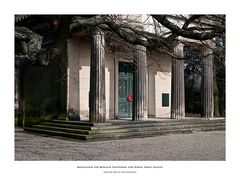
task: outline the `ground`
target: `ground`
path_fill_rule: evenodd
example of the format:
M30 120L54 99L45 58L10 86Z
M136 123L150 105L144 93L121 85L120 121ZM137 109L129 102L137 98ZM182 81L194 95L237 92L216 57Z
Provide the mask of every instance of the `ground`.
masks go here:
M157 161L166 160L225 160L225 131L220 131L200 132L189 134L171 134L160 136L144 138L124 139L118 140L100 141L88 142L45 137L39 135L29 134L25 132L20 128L16 128L15 135L15 160L81 160L85 161L92 160L108 161L115 160L130 160L138 161L142 160L146 161L151 160Z

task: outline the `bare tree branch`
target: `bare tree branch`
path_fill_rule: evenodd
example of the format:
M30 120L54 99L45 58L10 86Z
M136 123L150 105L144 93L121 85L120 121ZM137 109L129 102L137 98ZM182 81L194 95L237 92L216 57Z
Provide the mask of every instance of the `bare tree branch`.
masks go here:
M208 31L210 32L196 31L189 31L185 26L184 28L180 28L180 27L174 24L168 20L166 15L152 15L155 19L174 33L180 36L187 38L198 40L206 40L211 39L224 33L225 29L222 27L217 27L212 30ZM186 26L189 24L187 22Z

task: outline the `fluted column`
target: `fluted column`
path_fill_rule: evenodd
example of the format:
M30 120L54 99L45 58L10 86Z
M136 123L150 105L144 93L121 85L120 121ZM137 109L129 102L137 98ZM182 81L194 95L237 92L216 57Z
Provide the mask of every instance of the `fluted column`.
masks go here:
M172 77L171 96L171 118L173 119L177 119L184 118L185 116L185 102L184 83L184 62L183 60L173 59L172 62ZM174 52L177 56L182 57L183 57L184 53L183 52L183 45L181 44L177 44L174 48Z
M89 121L94 123L99 122L104 122L106 117L105 118L106 112L105 90L105 48L104 50L105 41L103 32L97 30L93 32L92 33L91 53L90 84L89 105L90 108Z
M133 114L132 119L136 121L142 121L148 117L148 71L146 57L146 47L140 45L136 45L135 47L134 60L135 67L133 87L133 98L134 96L133 103Z
M212 51L211 49L207 49L204 51L204 55L203 72L203 117L208 118L214 117L213 116L214 107L213 92L213 60Z

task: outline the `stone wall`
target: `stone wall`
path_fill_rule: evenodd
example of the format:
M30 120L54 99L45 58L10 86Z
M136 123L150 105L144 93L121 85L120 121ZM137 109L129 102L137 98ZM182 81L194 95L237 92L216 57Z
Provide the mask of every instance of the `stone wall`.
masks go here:
M170 117L171 103L171 58L169 57L163 56L159 56L158 61L160 62L158 63L157 63L148 58L149 72L149 116L152 117ZM169 94L169 106L167 107L163 107L162 104L162 94L165 93Z

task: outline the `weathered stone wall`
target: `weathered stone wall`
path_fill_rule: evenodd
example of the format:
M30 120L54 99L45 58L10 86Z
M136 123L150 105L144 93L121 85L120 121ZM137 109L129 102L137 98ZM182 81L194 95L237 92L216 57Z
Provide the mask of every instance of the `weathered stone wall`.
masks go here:
M74 50L69 54L69 67L73 66L75 69L79 69L79 77L74 77L79 79L79 85L73 84L74 78L69 78L69 96L72 97L71 94L73 94L77 97L80 102L78 103L69 98L69 106L79 106L80 116L80 120L89 120L89 101L90 79L90 63L91 45L89 37L82 37L78 39L74 39L70 40L68 45L70 50ZM113 66L114 61L114 57L110 54L106 54L105 73L105 78L106 100L106 119L113 118L114 114L114 64Z
M157 63L148 58L149 72L149 112L148 112L150 117L170 117L171 109L171 58L166 56L159 56L158 61L160 62L158 63ZM169 106L167 107L163 107L162 104L162 94L164 93L168 93L169 95Z
M106 85L105 83L106 93L106 118L109 119L113 119L114 117L114 57L111 55L107 53L105 59L106 57L105 70L105 79Z
M91 56L90 50L91 48L90 39L81 38L78 42L79 44L79 48L78 52L79 56L79 67L80 73L79 71L80 76L79 80L80 86L80 95L79 93L80 99L80 119L83 120L88 120L89 118L89 101L90 81L90 54Z

